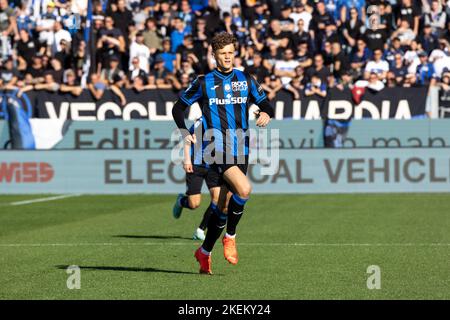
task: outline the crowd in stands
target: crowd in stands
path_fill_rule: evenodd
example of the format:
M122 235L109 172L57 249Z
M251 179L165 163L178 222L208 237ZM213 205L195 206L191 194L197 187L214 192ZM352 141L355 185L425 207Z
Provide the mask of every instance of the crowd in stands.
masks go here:
M0 86L4 89L63 91L79 95L83 87L89 89L95 99L100 99L105 89L110 88L125 103L122 88L130 88L138 91L162 88L182 92L197 75L207 73L216 66L209 43L215 33L222 31L232 33L237 37L236 68L247 71L259 81L271 100L281 90L287 90L297 99L303 96L326 96L328 88L351 88L355 85L380 90L387 87L439 86L449 91L450 78L450 0L196 0L92 0L92 21L88 17L88 0L0 0L0 53L1 63Z

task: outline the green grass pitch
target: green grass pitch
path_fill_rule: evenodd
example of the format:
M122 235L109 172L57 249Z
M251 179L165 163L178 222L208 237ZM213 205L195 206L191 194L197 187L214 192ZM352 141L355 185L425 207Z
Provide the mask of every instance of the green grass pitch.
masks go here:
M11 202L46 197L41 195L15 196L0 196L0 299L297 299L450 299L450 196L446 194L402 194L354 195L252 195L238 229L238 247L241 261L234 267L223 259L222 244L218 242L213 253L213 276L200 275L193 253L200 243L190 239L209 200L205 195L201 209L194 211L185 210L179 220L173 220L171 212L175 195L80 196L52 201L13 206ZM66 267L70 265L78 265L81 271L81 289L68 290ZM372 275L366 271L370 265L379 266L381 273L381 289L368 290L367 279Z

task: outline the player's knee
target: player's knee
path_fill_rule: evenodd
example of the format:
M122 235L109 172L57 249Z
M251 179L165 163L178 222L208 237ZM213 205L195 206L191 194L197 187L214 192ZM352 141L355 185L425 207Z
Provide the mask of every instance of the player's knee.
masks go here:
M245 199L249 198L252 191L252 188L250 184L246 184L242 186L237 190L237 195L241 198Z
M189 207L192 209L197 209L200 205L200 199L196 198L190 198L189 200L188 198Z

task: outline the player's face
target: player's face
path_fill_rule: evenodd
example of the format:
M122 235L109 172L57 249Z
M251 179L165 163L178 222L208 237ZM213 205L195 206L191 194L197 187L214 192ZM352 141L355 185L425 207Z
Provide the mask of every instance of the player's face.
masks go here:
M224 47L224 48L217 50L214 54L218 69L223 72L228 72L232 71L234 64L235 52L235 48L233 44L229 44Z

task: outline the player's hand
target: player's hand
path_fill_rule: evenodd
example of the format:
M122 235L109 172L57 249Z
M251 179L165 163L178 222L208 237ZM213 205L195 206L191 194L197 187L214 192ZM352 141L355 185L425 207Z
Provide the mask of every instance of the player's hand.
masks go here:
M185 143L188 144L196 144L197 141L196 138L195 134L190 134L192 135L187 135L185 138Z
M183 165L183 169L184 169L186 173L193 173L193 165L190 163L184 163Z
M263 112L259 112L257 116L257 120L256 125L259 127L266 127L270 121L271 119L269 115L267 113Z

